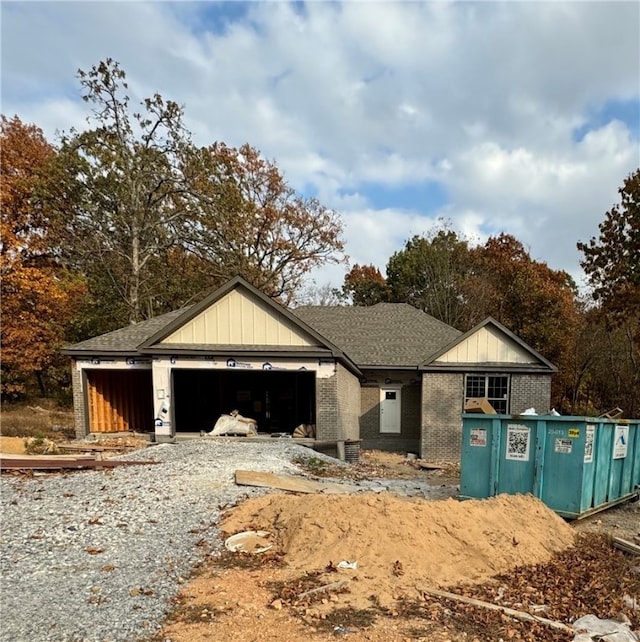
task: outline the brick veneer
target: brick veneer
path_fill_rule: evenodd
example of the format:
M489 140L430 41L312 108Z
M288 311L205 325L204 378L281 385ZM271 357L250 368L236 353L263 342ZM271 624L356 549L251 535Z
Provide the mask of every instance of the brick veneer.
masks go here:
M421 457L430 461L457 461L460 457L460 446L462 430L462 420L464 373L424 373L422 384L422 416Z
M72 361L71 369L72 379L73 402L74 414L75 433L77 439L85 438L88 432L85 398L82 382L83 372L76 368L75 361Z
M431 461L459 461L461 452L462 414L464 403L464 373L435 373L423 373L422 394L422 424L421 457ZM551 375L521 374L511 374L510 414L521 414L526 408L534 407L539 414L546 413L549 409L551 390Z
M368 381L362 387L360 393L361 404L360 433L363 449L377 449L401 452L418 452L420 439L420 397L421 391L420 384L416 382L416 373L403 371L373 371L365 373ZM396 385L401 385L401 432L397 434L380 433L380 388L384 388L386 379L390 379Z
M360 401L360 386L358 378L341 365L337 363L335 375L327 379L316 378L316 423L317 439L322 440L358 439L359 431Z
M537 375L533 374L525 375L514 375L511 376L511 393L510 414L520 414L528 408L534 407L538 414L545 414L550 410L551 390L551 375Z

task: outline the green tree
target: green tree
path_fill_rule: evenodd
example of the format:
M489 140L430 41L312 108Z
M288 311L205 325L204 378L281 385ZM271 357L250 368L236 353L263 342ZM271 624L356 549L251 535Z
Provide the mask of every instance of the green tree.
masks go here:
M613 206L605 215L605 219L599 226L599 238L592 237L588 243L578 242L577 247L585 254L581 264L586 273L593 290L593 299L601 304L609 319L618 325L633 319L636 325L632 335L638 357L640 357L640 168L627 177L619 191L621 202Z
M142 102L140 113L130 114L125 73L114 60L108 59L87 71L78 71L84 101L92 105L92 114L88 121L94 127L82 132L74 131L63 137L56 170L58 180L69 195L68 208L58 212L58 222L64 241L61 246L68 262L86 273L95 299L108 313L112 325L141 320L145 315L145 302L154 296L149 287L153 281L150 269L152 260L168 251L176 242L176 234L188 211L189 186L183 172L184 156L189 150L188 134L182 123L182 109L174 102L165 100L158 94Z
M392 255L387 265L387 282L392 300L406 302L455 327L463 327L466 313L463 286L470 270L468 242L447 227L440 224L427 236L415 236L408 241L402 250Z

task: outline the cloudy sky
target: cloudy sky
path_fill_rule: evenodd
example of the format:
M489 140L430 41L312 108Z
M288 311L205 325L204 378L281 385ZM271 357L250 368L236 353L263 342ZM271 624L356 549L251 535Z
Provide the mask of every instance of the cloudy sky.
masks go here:
M247 141L280 166L293 188L341 212L350 264L376 264L383 272L388 259L411 235L427 233L440 217L450 221L454 230L480 241L504 231L520 239L535 258L580 277L577 241L594 236L605 212L619 200L617 190L626 176L640 166L640 2L443 2L154 2L14 2L2 1L2 113L39 125L53 142L56 130L81 127L87 114L75 73L111 56L126 70L134 101L157 92L186 106L186 123L200 145L219 140L236 147ZM318 285L340 285L346 268L333 266L313 275Z

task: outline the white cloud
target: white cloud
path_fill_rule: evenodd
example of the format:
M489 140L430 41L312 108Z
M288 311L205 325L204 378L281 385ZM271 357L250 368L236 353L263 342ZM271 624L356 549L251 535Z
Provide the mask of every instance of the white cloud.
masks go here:
M323 203L344 213L347 247L353 262L383 265L411 234L424 233L440 214L450 219L457 230L484 239L488 233L504 231L514 234L551 266L579 273L575 242L592 236L625 176L640 164L638 145L622 122L600 125L577 142L573 132L588 123L588 114L610 100L637 99L640 94L640 7L637 3L579 2L397 3L220 3L2 3L2 111L39 124L51 138L55 130L82 124L86 108L79 100L75 72L111 55L126 68L134 101L156 91L186 105L186 121L200 145L219 140L235 145L249 142L278 164L296 189L314 191ZM440 211L420 202L409 212L396 208L378 210L367 198L366 182L398 186L432 180L441 181L450 201Z

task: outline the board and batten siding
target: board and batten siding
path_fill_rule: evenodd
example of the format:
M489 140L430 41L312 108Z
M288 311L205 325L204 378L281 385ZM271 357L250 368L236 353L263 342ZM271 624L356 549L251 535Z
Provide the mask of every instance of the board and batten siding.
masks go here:
M164 339L161 343L172 344L244 345L311 346L318 345L311 336L305 334L283 315L278 315L258 299L234 290L232 291Z
M489 327L483 327L463 341L436 359L435 363L498 363L521 364L536 363L535 359L524 349L497 329Z

